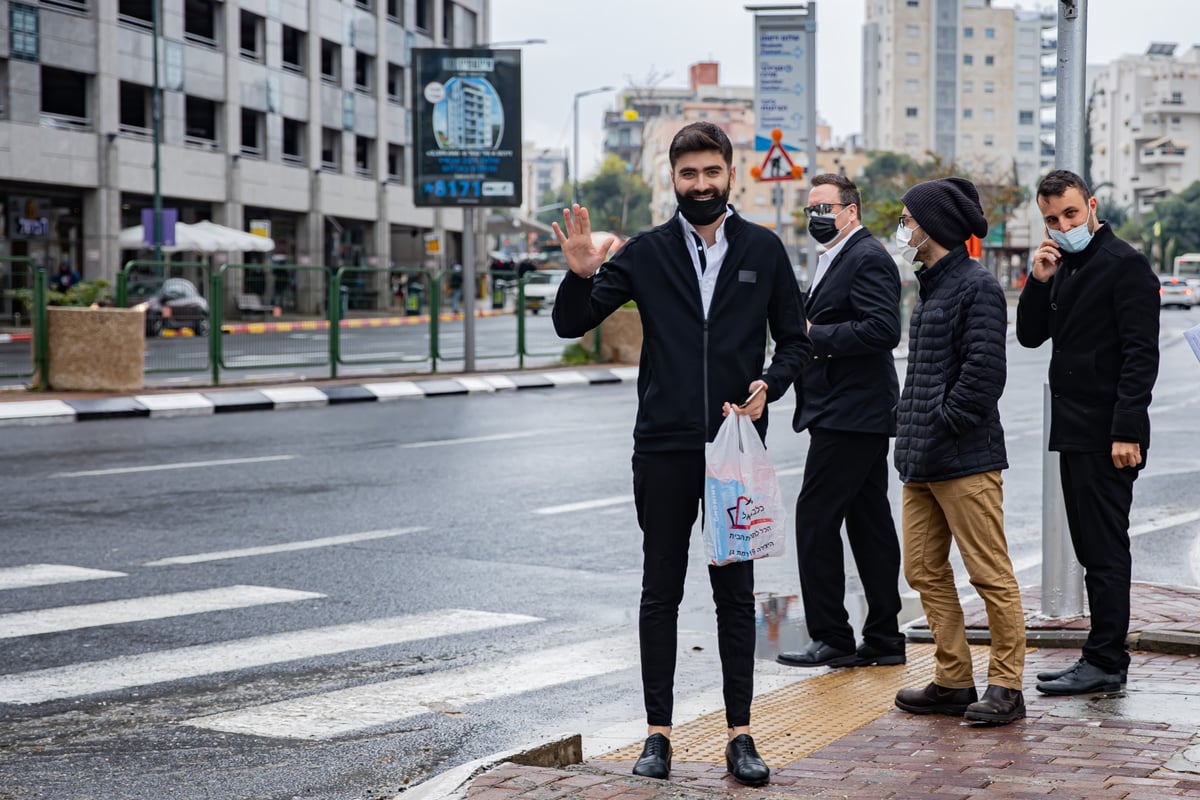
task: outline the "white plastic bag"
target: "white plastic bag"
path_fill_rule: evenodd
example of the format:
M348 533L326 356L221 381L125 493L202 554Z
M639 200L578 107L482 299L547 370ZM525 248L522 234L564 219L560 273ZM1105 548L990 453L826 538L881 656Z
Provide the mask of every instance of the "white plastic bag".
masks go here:
M776 474L761 440L748 416L731 413L724 421L713 442L706 444L706 470L704 496L705 542L710 563L719 566L730 563L784 555L786 508L783 503Z

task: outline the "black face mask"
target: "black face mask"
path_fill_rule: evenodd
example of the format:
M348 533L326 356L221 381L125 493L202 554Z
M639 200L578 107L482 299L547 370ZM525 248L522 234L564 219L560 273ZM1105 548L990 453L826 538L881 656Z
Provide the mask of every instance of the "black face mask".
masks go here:
M814 239L817 242L824 245L832 241L838 236L840 232L837 227L836 218L832 217L813 217L809 219L807 228L808 232Z
M730 186L724 192L705 200L698 200L691 196L681 194L676 190L676 197L680 212L688 222L695 226L707 225L713 222L725 212L730 194Z

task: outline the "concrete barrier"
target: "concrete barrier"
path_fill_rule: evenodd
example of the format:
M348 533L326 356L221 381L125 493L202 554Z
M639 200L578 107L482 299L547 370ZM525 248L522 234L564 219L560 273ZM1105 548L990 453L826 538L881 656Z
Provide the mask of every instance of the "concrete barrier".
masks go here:
M48 387L55 390L68 391L138 391L143 388L144 374L145 328L144 312L135 309L105 308L51 307L47 309L48 323Z

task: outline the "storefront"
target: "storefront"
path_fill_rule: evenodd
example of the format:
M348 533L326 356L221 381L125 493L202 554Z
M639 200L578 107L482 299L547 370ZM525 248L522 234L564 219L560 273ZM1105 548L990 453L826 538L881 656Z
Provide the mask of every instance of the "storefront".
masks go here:
M0 256L6 259L0 262L0 312L6 320L12 318L14 307L8 291L32 287L32 268L41 267L46 268L51 285L60 264L66 264L83 278L90 277L84 273L83 230L83 194L78 192L50 191L46 186L1 182L0 187ZM8 258L31 259L32 265L23 262L13 263Z

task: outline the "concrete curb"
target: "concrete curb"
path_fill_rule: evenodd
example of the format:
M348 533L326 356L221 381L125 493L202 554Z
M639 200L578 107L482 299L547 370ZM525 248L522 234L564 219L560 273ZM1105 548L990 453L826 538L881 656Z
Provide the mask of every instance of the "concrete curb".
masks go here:
M441 378L416 379L322 386L290 386L176 392L90 399L55 399L0 402L0 426L42 424L136 417L163 418L249 411L280 410L319 406L412 399L530 389L549 389L558 387L614 384L636 381L637 367L615 367L603 369L558 370L535 373L489 374Z
M466 763L412 787L395 796L392 800L458 800L464 798L473 780L480 775L506 762L529 766L557 768L583 763L582 740L581 734L563 734L534 745L497 753Z

